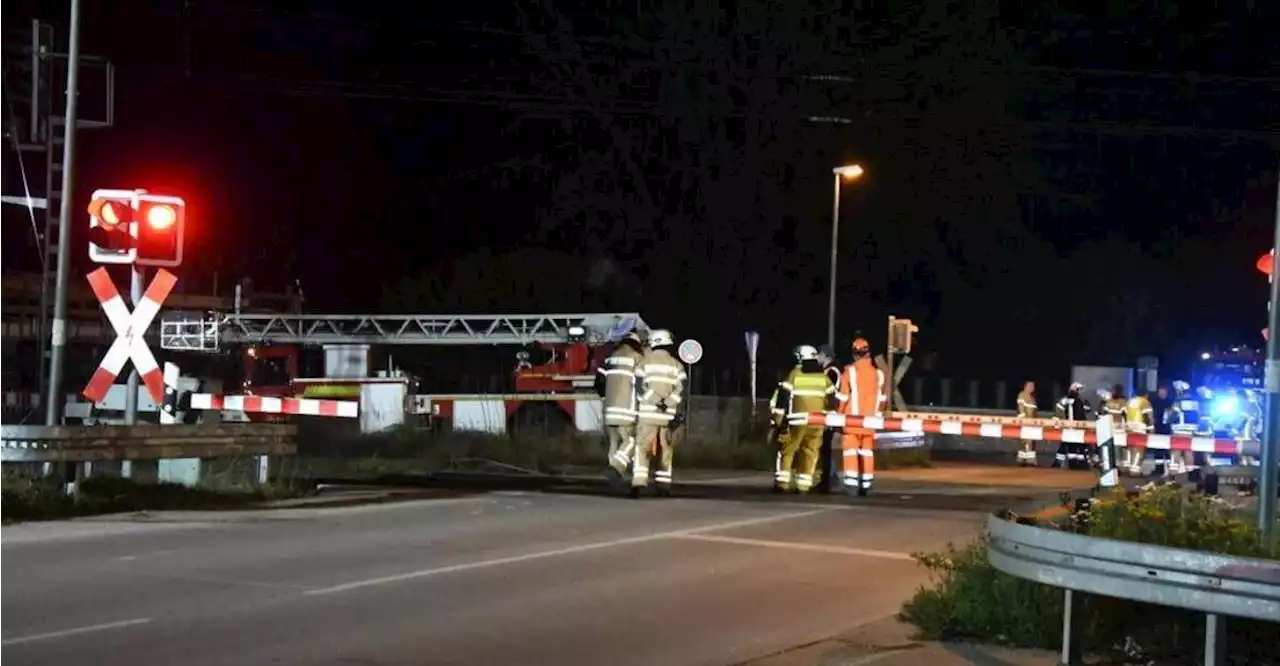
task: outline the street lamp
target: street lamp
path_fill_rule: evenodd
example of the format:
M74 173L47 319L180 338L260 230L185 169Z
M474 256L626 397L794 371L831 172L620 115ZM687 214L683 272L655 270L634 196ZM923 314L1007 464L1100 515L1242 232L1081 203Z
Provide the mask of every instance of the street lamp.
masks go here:
M836 288L837 282L837 270L839 227L839 212L842 181L855 181L864 174L864 170L860 165L850 164L833 168L834 182L831 253L830 258L830 282L828 316L828 328L827 343L834 351L835 345Z

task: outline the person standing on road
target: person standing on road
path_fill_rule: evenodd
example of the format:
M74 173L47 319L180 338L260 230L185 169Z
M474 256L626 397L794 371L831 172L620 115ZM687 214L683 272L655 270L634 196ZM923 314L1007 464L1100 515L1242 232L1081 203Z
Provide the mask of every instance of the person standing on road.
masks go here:
M853 362L843 369L837 395L844 397L839 409L844 415L865 417L882 416L887 400L885 372L874 365L870 355L869 343L859 336L852 343ZM843 489L848 494L867 495L874 484L874 430L858 427L845 427L841 439L841 464Z
M1174 396L1169 409L1169 419L1170 429L1173 435L1195 436L1199 432L1201 404L1187 382L1180 380L1173 382ZM1191 451L1170 449L1170 463L1166 467L1166 475L1182 474L1190 471L1194 465L1194 457Z
M1244 417L1240 432L1240 440L1260 442L1264 420L1264 416L1261 402L1258 391L1253 389L1246 389L1244 393L1245 399L1242 411ZM1248 466L1255 464L1255 458L1248 456L1241 456L1240 464Z
M1083 384L1074 381L1070 386L1066 395L1061 398L1055 405L1055 418L1071 421L1086 421L1093 415L1093 411L1088 402L1082 395L1084 388ZM1052 466L1056 468L1080 468L1088 465L1085 445L1081 443L1069 443L1064 441L1060 444Z
M1038 407L1035 394L1035 382L1027 381L1017 397L1017 414L1019 418L1036 418L1038 413ZM1035 441L1023 439L1020 443L1020 448L1017 454L1017 462L1019 466L1029 466L1034 467L1037 463L1036 456Z
M827 493L831 489L832 481L835 471L833 463L834 457L834 450L838 444L840 432L838 428L824 428L822 441L819 451L818 461L815 471L815 480L814 491L821 493ZM818 360L833 387L839 389L841 372L839 367L832 346L823 344L818 350ZM843 399L838 392L834 396L837 403Z
M1154 419L1152 430L1155 434L1164 435L1171 435L1170 419L1172 400L1169 387L1159 386L1155 394L1149 397L1153 409ZM1163 462L1166 472L1171 461L1170 452L1165 449L1148 450L1148 456L1159 465Z
M600 367L596 384L598 394L602 395L604 423L609 443L608 464L621 478L625 477L633 455L636 443L636 430L638 415L636 372L645 352L644 342L636 332L630 332L622 339Z
M635 456L632 468L631 497L638 497L648 485L650 460L656 455L658 459L654 479L659 495L669 495L672 479L673 449L669 430L683 397L683 389L687 374L682 363L671 353L675 342L670 331L660 329L651 331L648 348L640 362L636 375L638 390L638 419Z
M781 407L789 427L785 436L781 440L775 463L775 491L784 492L791 490L793 481L795 491L802 494L809 492L815 482L813 477L825 427L807 424L808 413L825 411L836 390L818 360L818 352L813 346L803 345L794 351L799 364L779 383L775 408Z
M1144 471L1144 464L1146 452L1145 441L1145 436L1152 431L1155 419L1153 406L1148 399L1145 391L1139 391L1135 396L1127 401L1125 409L1125 428L1128 433L1143 436L1128 439L1125 449L1123 470L1128 474L1135 476L1141 476Z

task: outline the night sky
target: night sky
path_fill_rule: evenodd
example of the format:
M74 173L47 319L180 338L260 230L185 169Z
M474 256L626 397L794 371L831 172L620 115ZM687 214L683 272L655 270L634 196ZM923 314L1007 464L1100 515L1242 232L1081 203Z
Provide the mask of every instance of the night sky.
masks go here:
M1252 264L1271 243L1280 116L1280 5L1262 2L820 2L600 0L440 3L121 0L84 3L83 52L111 58L117 67L116 127L80 133L79 201L96 187L143 187L188 198L188 263L179 273L189 291L251 275L259 287L279 289L299 277L314 312L480 312L641 311L650 323L705 342L711 369L740 372L744 329L762 332L762 364L781 365L790 346L825 341L833 166L858 161L868 174L842 189L838 351L858 329L880 346L888 313L920 320L920 372L979 378L1063 377L1071 364L1128 364L1146 354L1174 367L1205 347L1261 343L1268 283ZM5 269L35 265L28 224L5 211ZM64 26L65 3L6 2L6 30L34 15ZM11 169L5 169L5 194L16 193Z

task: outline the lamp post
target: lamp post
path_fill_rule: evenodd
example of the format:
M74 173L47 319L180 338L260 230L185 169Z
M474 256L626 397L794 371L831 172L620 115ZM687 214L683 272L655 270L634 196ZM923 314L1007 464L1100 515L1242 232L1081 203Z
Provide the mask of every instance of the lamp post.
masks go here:
M838 248L840 199L842 182L856 180L864 174L864 170L860 165L850 164L833 168L834 182L831 253L830 258L830 282L828 312L827 344L835 349L835 332Z

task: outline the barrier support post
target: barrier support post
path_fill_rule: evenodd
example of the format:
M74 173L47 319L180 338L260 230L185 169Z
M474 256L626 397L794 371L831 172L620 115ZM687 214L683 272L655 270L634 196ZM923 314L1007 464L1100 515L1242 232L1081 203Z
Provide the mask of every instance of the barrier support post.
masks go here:
M1119 471L1116 464L1115 437L1114 424L1112 416L1108 414L1104 414L1096 420L1096 433L1098 453L1100 461L1100 470L1099 487L1104 488L1113 488L1120 485L1119 476Z
M1070 589L1064 589L1064 606L1062 640L1060 663L1064 666L1077 666L1082 663L1081 656L1081 626L1083 619L1083 595Z
M1226 618L1218 614L1208 613L1206 616L1204 656L1204 666L1223 666L1227 663L1225 646L1226 642L1226 635L1225 630Z

